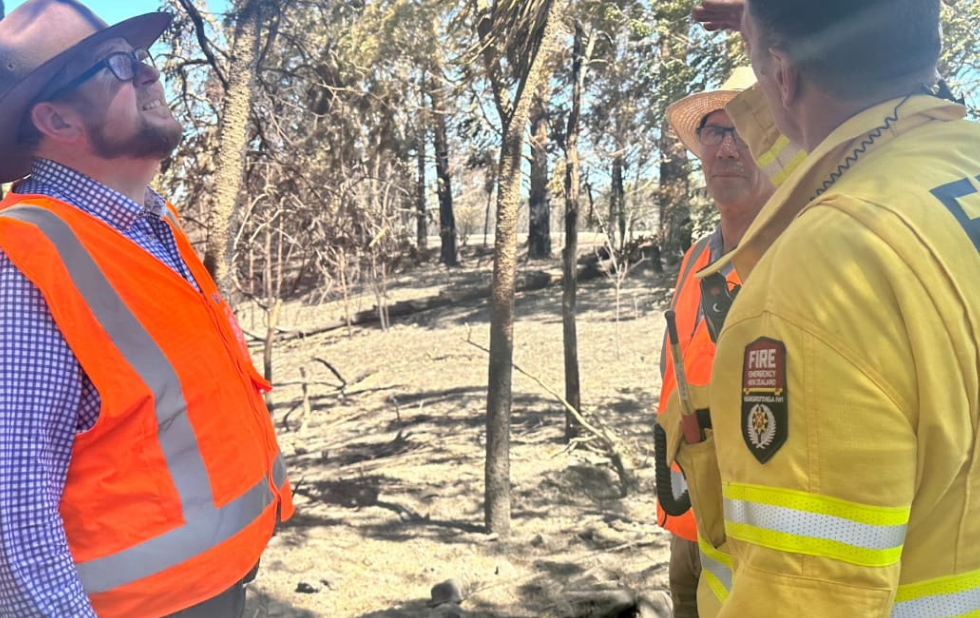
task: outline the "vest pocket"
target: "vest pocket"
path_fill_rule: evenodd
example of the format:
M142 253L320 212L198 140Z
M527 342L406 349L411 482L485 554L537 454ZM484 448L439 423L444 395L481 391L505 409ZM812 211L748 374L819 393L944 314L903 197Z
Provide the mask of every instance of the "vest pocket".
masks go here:
M712 430L708 428L705 440L697 444L683 444L677 454L677 460L684 473L688 483L688 489L697 524L699 535L716 548L720 547L725 541L723 502L720 475Z

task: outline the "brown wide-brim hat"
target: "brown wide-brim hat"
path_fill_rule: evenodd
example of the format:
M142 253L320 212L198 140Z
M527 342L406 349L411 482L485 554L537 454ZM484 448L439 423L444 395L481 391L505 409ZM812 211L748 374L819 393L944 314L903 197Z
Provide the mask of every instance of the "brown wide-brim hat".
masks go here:
M734 70L732 74L719 89L690 95L671 104L666 111L667 120L687 149L701 159L701 145L698 139L697 130L705 116L725 108L727 104L744 90L756 83L756 77L751 67L739 67Z
M0 182L8 182L25 176L31 171L30 153L17 143L18 132L27 110L52 79L78 53L113 38L122 38L135 48L147 48L167 29L173 17L168 13L151 13L138 16L110 26L86 7L74 0L28 0L0 21Z

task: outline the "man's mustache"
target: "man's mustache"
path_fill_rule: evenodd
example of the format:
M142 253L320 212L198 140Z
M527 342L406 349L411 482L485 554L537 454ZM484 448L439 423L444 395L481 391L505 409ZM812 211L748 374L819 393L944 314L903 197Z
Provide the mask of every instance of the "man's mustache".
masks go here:
M747 177L749 175L747 170L743 165L735 163L736 164L718 165L712 169L711 174L713 176L720 176L718 175L727 176L734 175Z

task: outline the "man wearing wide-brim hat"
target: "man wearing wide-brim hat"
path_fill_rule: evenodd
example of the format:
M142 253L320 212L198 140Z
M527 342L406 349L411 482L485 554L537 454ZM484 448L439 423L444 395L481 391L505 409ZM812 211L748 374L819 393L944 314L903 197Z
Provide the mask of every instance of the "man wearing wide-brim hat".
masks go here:
M714 352L713 331L724 317L723 306L727 305L740 283L737 274L731 270L712 282L716 288L706 292L717 296L706 303L702 299L702 287L696 276L697 272L735 247L773 191L773 184L754 161L746 144L736 130L725 109L726 105L756 82L750 67L736 69L720 89L693 94L673 103L667 110L668 122L688 149L701 160L708 192L720 214L720 224L717 230L692 246L684 257L671 305L675 313L681 353L690 390L696 395L708 385ZM702 569L695 518L689 506L665 505L658 500L658 523L672 533L669 578L675 618L694 618L698 617L697 592ZM677 385L673 360L664 352L661 362L662 384L657 413L663 413ZM658 488L659 497L678 495L686 486L680 469L675 464L671 476L674 488ZM662 487L666 480L658 477L658 482Z
M0 615L120 618L198 617L239 618L244 610L244 582L255 574L260 557L278 522L293 514L291 491L262 392L270 386L254 369L233 314L180 228L176 210L147 186L182 136L147 50L171 22L167 13L141 15L110 27L76 0L28 0L0 21L0 182L16 181L0 208Z

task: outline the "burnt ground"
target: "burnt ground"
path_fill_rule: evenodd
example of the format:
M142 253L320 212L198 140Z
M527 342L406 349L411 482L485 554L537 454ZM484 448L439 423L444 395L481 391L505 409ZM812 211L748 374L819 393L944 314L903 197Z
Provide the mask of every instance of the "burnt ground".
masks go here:
M564 414L560 403L531 379L514 373L511 447L512 531L507 540L485 533L483 511L487 354L466 341L489 345L489 310L480 300L398 319L386 333L375 325L279 342L274 357L276 389L273 411L296 496L297 514L271 542L256 582L250 587L247 617L401 618L452 615L430 607L430 588L444 580L455 579L462 592L461 616L495 618L639 615L602 606L641 595L662 609L649 615L670 616L666 604L668 536L655 525L651 423L660 381L658 368L663 327L662 310L674 277L638 266L621 284L618 321L614 281L605 277L582 284L579 294L578 331L584 413L613 429L628 454L627 463L639 486L626 495L607 455L586 445L570 450L563 444ZM560 286L518 296L514 362L555 391L564 393ZM488 283L490 260L471 256L463 267L450 270L430 265L396 276L390 283L389 298L401 300ZM339 302L313 305L296 300L284 308L281 325L306 329L342 316ZM245 329L262 330L260 316L243 313ZM316 357L330 363L348 384L341 391L337 378ZM357 309L371 308L373 294L357 298ZM309 413L303 413L303 380L308 381ZM530 263L522 269L557 268L557 264Z

